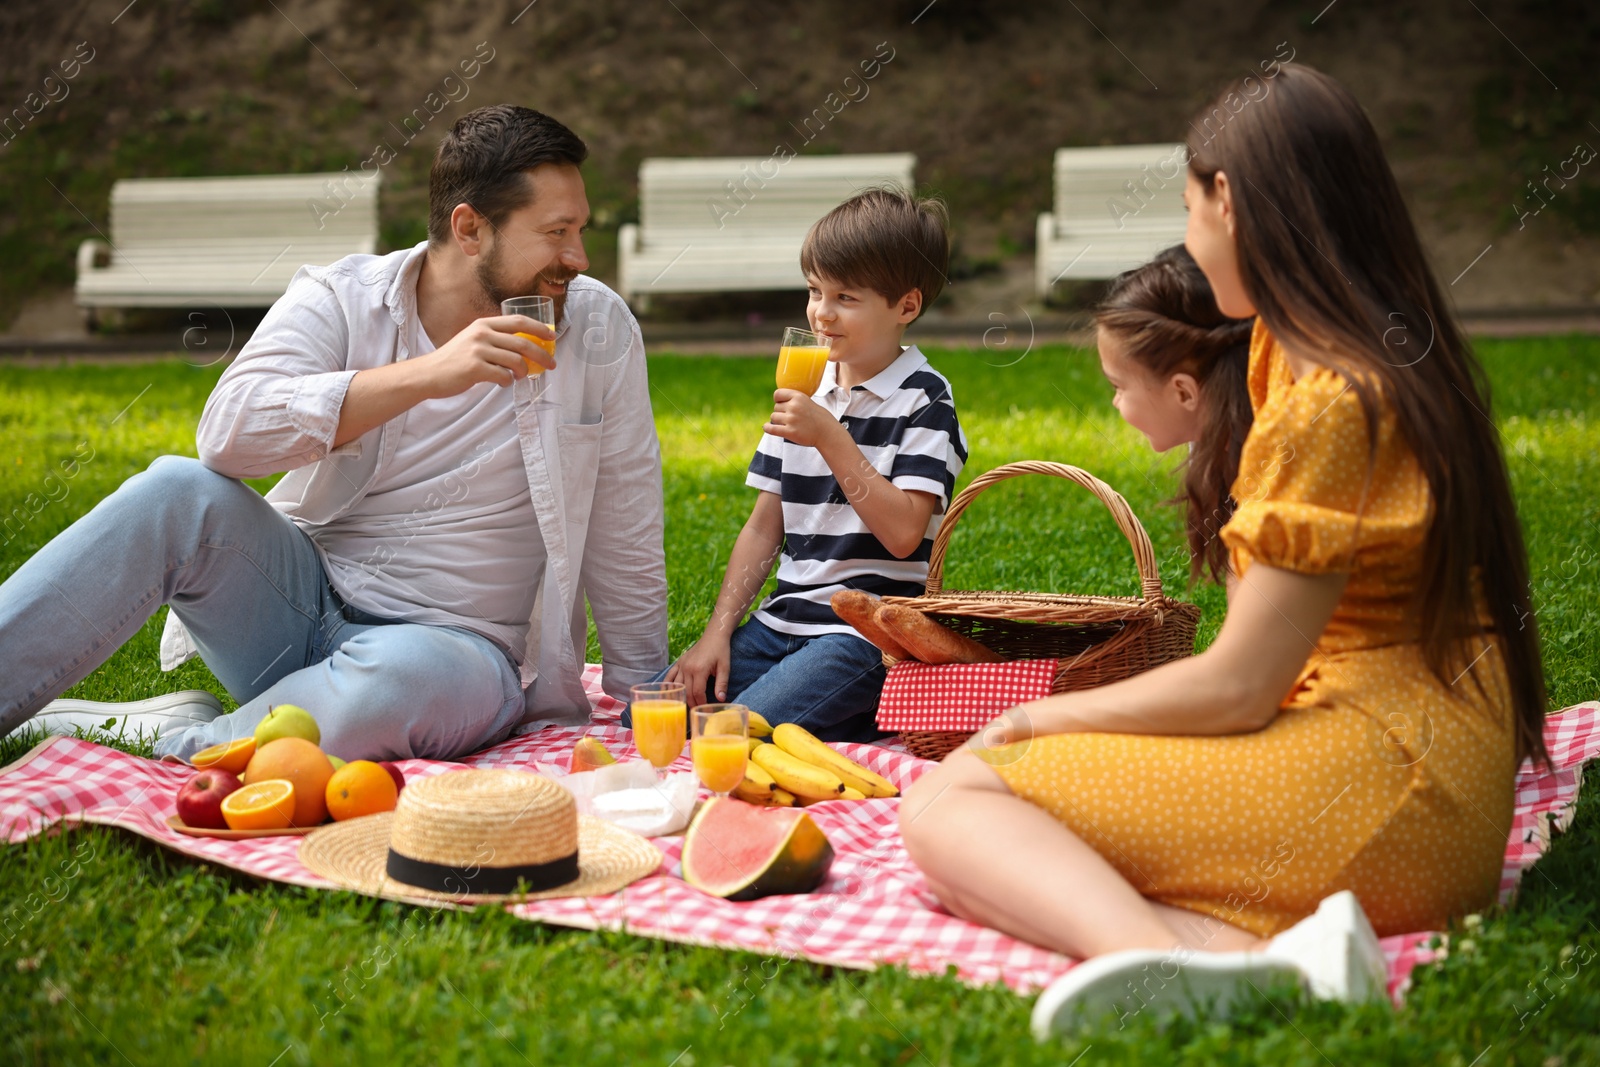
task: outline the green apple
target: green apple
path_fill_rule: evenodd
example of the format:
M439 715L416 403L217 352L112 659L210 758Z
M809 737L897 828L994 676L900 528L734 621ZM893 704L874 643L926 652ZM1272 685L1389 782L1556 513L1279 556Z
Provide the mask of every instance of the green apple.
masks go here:
M346 761L336 756L330 755L326 758L328 758L333 767L336 771L346 765Z
M258 725L254 733L258 749L276 740L287 737L297 737L319 745L321 736L319 727L309 712L297 705L275 705Z

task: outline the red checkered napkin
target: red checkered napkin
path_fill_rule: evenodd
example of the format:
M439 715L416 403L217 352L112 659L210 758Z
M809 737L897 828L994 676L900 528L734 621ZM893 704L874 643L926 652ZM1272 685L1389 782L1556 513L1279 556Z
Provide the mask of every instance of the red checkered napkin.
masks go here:
M1038 659L995 663L934 665L911 661L898 662L888 670L876 718L878 728L888 731L978 731L999 713L1015 705L1049 695L1058 666L1058 659Z

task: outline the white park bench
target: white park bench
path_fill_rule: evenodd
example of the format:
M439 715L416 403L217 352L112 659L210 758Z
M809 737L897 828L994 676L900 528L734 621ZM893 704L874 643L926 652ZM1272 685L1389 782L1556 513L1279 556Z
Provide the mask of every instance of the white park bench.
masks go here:
M806 283L798 262L804 236L815 221L850 196L871 187L893 185L913 189L914 154L646 159L639 171L640 222L619 229L619 289L629 302L643 308L652 293L667 293L805 289Z
M93 315L96 308L221 306L226 307L267 307L283 294L296 269L305 264L326 264L353 253L373 253L377 245L377 177L347 173L119 180L112 186L109 242L91 238L79 245L75 301Z
M1157 251L1182 242L1187 224L1182 195L1187 170L1187 150L1183 144L1144 144L1140 145L1059 149L1054 160L1054 211L1037 217L1036 291L1043 297L1062 279L1107 279L1149 260Z

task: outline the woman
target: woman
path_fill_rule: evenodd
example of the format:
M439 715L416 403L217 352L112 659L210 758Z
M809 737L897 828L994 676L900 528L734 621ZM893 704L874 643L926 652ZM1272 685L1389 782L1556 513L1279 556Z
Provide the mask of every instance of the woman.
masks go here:
M1544 688L1531 609L1526 555L1480 369L1445 305L1371 125L1350 93L1329 76L1289 64L1264 97L1237 82L1207 112L1227 120L1191 127L1186 243L1228 317L1257 316L1247 381L1255 415L1232 491L1238 508L1222 531L1235 579L1221 633L1204 653L1111 685L1014 707L979 737L1012 743L958 751L909 790L900 814L905 843L951 912L1086 960L1039 998L1033 1024L1040 1035L1085 1015L1183 1007L1190 992L1228 1004L1269 980L1296 979L1318 996L1381 996L1383 963L1367 919L1380 935L1434 928L1494 900L1512 813L1514 773L1522 756L1543 759Z

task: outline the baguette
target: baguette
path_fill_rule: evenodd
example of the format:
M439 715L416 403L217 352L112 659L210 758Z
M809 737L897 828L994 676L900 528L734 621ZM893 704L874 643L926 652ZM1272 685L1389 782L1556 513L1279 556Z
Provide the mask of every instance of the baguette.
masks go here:
M859 590L845 589L837 592L831 597L830 603L833 610L843 621L857 629L861 636L890 656L898 660L908 658L909 654L906 648L893 638L875 619L882 600L873 595Z
M937 623L924 612L897 605L884 605L877 610L876 620L891 637L906 648L911 656L926 663L936 664L999 662L1001 657L986 646Z

